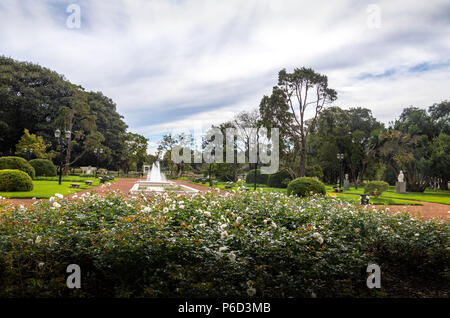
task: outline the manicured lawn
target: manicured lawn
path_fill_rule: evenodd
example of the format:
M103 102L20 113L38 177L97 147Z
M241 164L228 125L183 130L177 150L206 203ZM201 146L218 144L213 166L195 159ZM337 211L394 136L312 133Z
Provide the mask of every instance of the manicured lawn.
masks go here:
M381 200L395 202L399 202L394 204L418 204L417 201L445 204L450 204L450 191L434 190L427 190L423 193L414 192L402 194L395 192L395 187L391 186L389 190L383 193L377 200ZM343 194L338 193L339 198L344 194L349 195L356 195L359 199L359 195L364 193L364 187L358 187L358 189L352 188L350 190L344 191ZM333 192L332 186L327 186L327 191ZM371 201L375 200L375 198L371 196ZM408 202L404 203L402 201Z
M8 198L49 198L53 196L57 193L64 195L66 195L88 189L99 185L99 179L89 178L75 177L67 176L69 177L64 177L61 185L58 184L58 177L46 177L48 178L39 177L33 180L34 187L32 191L26 192L0 192L0 196ZM71 183L80 183L80 188L76 189L70 188ZM83 182L86 180L90 180L94 181L92 186L88 186Z
M427 190L423 193L412 193L400 194L395 192L395 187L391 186L390 189L378 198L372 196L370 199L370 204L405 205L423 205L419 201L444 204L450 204L450 191L434 190ZM352 188L341 193L335 193L332 185L326 185L327 195L330 196L335 196L349 202L360 202L360 195L364 193L364 187L358 187L358 189ZM262 184L258 184L256 189L262 189L263 191L278 192L286 193L286 188L275 188ZM236 185L229 189L224 188L228 184L225 182L217 182L214 188L222 189L228 191L237 189ZM254 184L245 184L246 187L253 190ZM208 182L202 185L208 186ZM201 185L201 183L196 183Z

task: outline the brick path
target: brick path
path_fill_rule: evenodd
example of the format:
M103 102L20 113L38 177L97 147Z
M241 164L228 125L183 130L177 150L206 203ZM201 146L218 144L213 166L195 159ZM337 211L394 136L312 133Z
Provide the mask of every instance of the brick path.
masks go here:
M406 206L392 205L388 206L391 211L406 211L411 214L421 216L425 218L441 218L445 220L450 220L450 205L422 202L423 206ZM102 195L110 191L119 190L122 194L126 195L134 184L139 179L135 178L117 178L116 181L110 183L104 186L99 186L72 194L68 196L69 198L75 195L80 195L86 192L94 192ZM195 184L182 180L173 180L178 184L186 185L197 190L204 191L210 190L211 189L207 186ZM15 205L29 205L36 201L31 199L7 199L8 202ZM220 193L225 193L227 192L221 189Z
M434 203L422 202L423 206L410 206L392 205L388 206L391 211L406 211L413 215L418 215L425 218L441 218L445 220L450 220L450 205Z

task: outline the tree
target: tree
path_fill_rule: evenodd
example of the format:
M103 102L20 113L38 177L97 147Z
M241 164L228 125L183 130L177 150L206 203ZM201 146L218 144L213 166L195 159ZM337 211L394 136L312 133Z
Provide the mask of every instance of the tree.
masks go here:
M434 139L431 147L432 151L431 156L431 165L432 173L433 177L437 178L439 182L439 188L442 190L448 190L448 183L450 179L450 135L444 134L446 133L442 133Z
M328 87L328 80L326 76L320 74L309 68L304 67L300 69L296 68L293 73L287 73L285 69L281 70L278 75L278 86L274 86L271 97L264 96L260 105L260 113L264 121L273 124L291 137L300 153L299 177L305 176L305 172L307 159L307 139L319 115L326 105L336 100L337 94L335 90ZM307 122L306 113L306 109L313 108L314 117Z
M378 160L377 155L378 142L377 144L377 137L380 131L384 130L384 125L376 120L369 109L360 107L344 110L338 107L329 107L320 114L309 138L308 156L312 158L310 163L320 165L323 170L325 180L330 183L334 183L339 173L339 164L336 157L337 153L344 153L343 167L344 165L344 171L349 171L350 179L357 182L363 179L368 167L375 166Z
M405 173L405 178L407 186L407 190L413 192L423 192L430 183L431 167L430 155L431 151L430 143L426 135L411 135L398 130L393 130L391 129L381 134L380 139L381 147L379 152L383 155L386 162L393 162L396 167L397 173L402 169Z
M58 150L54 135L55 129L66 130L71 130L73 133L69 141L69 146L65 153L63 160L67 167L73 163L92 164L96 159L91 150L101 144L105 150L105 154L102 158L106 164L117 167L120 163L125 146L125 135L127 127L123 121L122 116L117 113L115 104L108 98L99 93L87 92L80 86L72 84L62 76L53 71L31 63L20 62L0 56L0 155L10 155L14 153L14 147L19 141L25 128L37 135L43 137L44 143L54 142L49 148L53 150Z
M437 128L437 129L440 133L444 133L448 135L450 135L450 101L445 100L437 104L435 104L428 109L429 112L434 124Z
M145 162L148 158L147 154L148 140L144 136L134 133L128 132L126 135L126 139L125 141L126 147L123 153L124 155L121 162L123 171L127 174L131 168L135 168L136 170L140 170Z
M28 157L29 154L30 158L47 159L51 159L54 155L46 152L46 150L49 145L45 144L45 143L42 137L35 134L30 134L29 129L24 129L24 134L19 141L16 146L16 150L15 154L29 159ZM33 149L31 154L30 149Z

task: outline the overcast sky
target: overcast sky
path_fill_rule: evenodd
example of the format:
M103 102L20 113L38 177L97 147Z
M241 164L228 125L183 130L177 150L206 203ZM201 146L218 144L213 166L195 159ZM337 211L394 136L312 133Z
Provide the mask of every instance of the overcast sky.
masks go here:
M0 0L0 54L19 60L34 62L63 74L72 82L83 86L86 90L101 91L115 101L131 131L141 133L155 143L163 133L200 124L207 126L225 121L241 110L249 110L258 106L263 94L269 95L273 86L277 84L277 72L284 67L291 72L294 67L310 67L328 76L330 87L337 90L338 98L335 105L345 108L358 106L370 108L376 118L386 123L399 116L401 109L410 105L425 107L450 97L450 1L335 1L194 0L190 1L176 0L153 1L125 0L81 0L77 1L53 0ZM81 10L81 28L68 28L67 23L69 4L78 4Z

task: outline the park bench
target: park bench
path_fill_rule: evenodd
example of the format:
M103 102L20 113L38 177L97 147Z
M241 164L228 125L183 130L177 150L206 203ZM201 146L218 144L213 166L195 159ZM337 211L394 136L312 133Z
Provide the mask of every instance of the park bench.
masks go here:
M94 182L90 180L86 180L85 183L86 185L91 186L93 183Z
M80 188L80 183L71 183L71 188Z
M343 189L342 188L334 187L333 186L334 192L343 192Z

